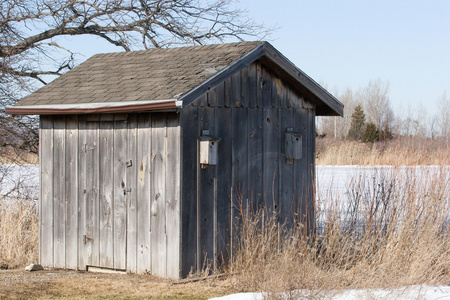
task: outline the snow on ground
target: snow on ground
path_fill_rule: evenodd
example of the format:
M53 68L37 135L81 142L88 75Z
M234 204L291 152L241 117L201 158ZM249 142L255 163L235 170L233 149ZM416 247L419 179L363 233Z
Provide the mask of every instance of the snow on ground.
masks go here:
M30 164L19 165L9 164L11 165L3 164L0 167L0 194L7 197L18 197L24 199L24 198L38 200L39 178L39 166Z
M416 176L429 177L440 172L450 174L450 166L407 166L396 167L388 166L353 166L316 166L316 170L317 198L325 200L330 197L334 199L338 198L344 201L349 195L349 188L352 183L362 178L386 179L392 176L400 174L406 178L412 174ZM10 191L15 185L20 185L21 189L32 189L36 190L36 196L39 180L39 165L0 165L0 193L4 195ZM420 185L422 189L424 185Z
M317 292L301 290L284 295L285 299L299 300L308 299L312 296L313 299L346 300L363 300L384 299L407 300L411 299L424 300L441 300L450 299L450 286L421 286L417 285L413 286L395 289L361 289L355 290L333 291L322 295ZM240 293L210 299L217 300L263 300L267 299L267 294L261 293Z

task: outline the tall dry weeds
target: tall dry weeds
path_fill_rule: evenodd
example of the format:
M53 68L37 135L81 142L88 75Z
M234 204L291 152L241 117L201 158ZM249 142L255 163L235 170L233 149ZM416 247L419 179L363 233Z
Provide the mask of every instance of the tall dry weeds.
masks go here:
M327 291L347 288L392 287L415 284L450 284L450 175L447 168L443 167L436 172L423 171L419 172L413 167L406 171L391 169L388 173L376 171L370 176L355 178L349 187L349 196L347 200L333 199L333 195L328 194L329 199L319 199L317 215L317 226L315 236L304 236L301 225L290 229L279 222L276 217L263 211L249 212L244 210L241 216L240 230L243 234L237 242L232 267L239 275L236 285L237 290L267 291L271 298L276 298L279 293L291 291L287 296L298 297L299 290L308 290L308 293L302 296L313 299L322 297Z
M363 143L345 140L328 138L318 138L316 141L316 163L319 165L391 165L396 166L405 165L409 166L418 165L450 165L450 140L447 138L431 139L421 138L400 138L390 141L386 141L374 143Z
M38 260L38 247L39 243L38 238L39 234L38 215L37 209L35 201L29 198L0 198L0 266L3 268L16 268L31 263L36 263Z

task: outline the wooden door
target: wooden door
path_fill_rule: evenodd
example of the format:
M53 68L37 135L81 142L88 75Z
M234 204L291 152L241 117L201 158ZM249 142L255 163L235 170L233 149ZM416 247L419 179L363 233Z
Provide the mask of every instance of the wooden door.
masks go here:
M127 152L128 138L126 121L101 121L99 122L86 122L86 132L82 135L85 140L81 149L83 161L80 160L80 171L84 176L84 187L81 194L82 195L80 211L82 220L80 225L84 248L84 257L86 266L126 270L127 255L127 196L131 191L131 187L127 186L127 166L130 162L127 158Z

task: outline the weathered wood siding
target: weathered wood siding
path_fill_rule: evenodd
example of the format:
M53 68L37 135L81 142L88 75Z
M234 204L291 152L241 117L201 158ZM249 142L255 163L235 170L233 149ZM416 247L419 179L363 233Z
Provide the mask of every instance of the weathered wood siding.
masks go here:
M280 220L299 221L305 224L308 230L312 228L314 219L313 185L314 175L314 141L315 133L314 122L315 114L314 107L301 95L259 62L255 62L210 90L187 107L183 108L181 116L182 162L182 275L206 268L216 268L231 255L230 238L234 229L233 219L240 212L236 209L241 201L244 207L251 205L254 209L263 206L279 213ZM209 135L220 138L217 165L202 169L199 164L198 139L204 130L209 130ZM290 130L302 135L302 158L288 161L285 156L285 133Z
M180 274L180 136L179 113L144 113L140 114L116 115L41 116L40 167L41 188L40 197L40 262L47 267L81 269L91 266L116 269L139 273L149 272L156 275L178 278Z

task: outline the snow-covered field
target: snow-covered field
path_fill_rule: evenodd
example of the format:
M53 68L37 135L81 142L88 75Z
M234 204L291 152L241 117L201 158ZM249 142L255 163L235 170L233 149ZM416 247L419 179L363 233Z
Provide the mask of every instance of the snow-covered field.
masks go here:
M411 299L424 300L439 300L450 299L450 286L412 286L408 287L395 289L367 289L355 290L333 291L326 294L320 294L320 292L301 290L303 291L292 292L288 295L277 297L279 299L294 299L298 300L309 299L349 300L365 300L384 299L407 300ZM262 300L267 299L267 295L263 293L239 293L211 299L216 300Z
M316 193L320 210L326 211L327 199L333 199L343 203L347 202L351 194L351 188L356 184L367 183L366 189L370 194L380 181L394 179L398 181L413 179L417 181L416 188L424 190L432 178L438 178L448 182L450 178L450 166L441 167L435 166L402 167L380 166L374 167L356 166L316 166L316 182L317 186ZM450 286L413 286L404 288L387 290L381 289L348 290L331 292L324 295L314 291L303 291L291 292L284 297L287 299L308 299L314 296L323 299L339 300L344 299L421 299L425 300L450 299ZM38 195L39 169L37 165L0 165L0 191L2 195L13 196L19 196L37 199ZM240 293L213 299L253 300L266 299L266 295L262 293ZM19 186L18 190L13 187Z
M427 183L429 178L437 174L448 174L443 177L450 177L450 166L422 166L406 167L378 166L374 167L370 166L317 166L316 171L317 197L324 201L328 198L339 199L345 201L349 196L349 187L362 179L385 180L396 176L396 178L402 177L406 180L410 177L422 178L420 188L423 189ZM37 197L37 191L39 180L38 174L39 170L38 165L0 165L0 193L4 195L11 191L15 186L19 186L24 191L32 192L34 190Z

